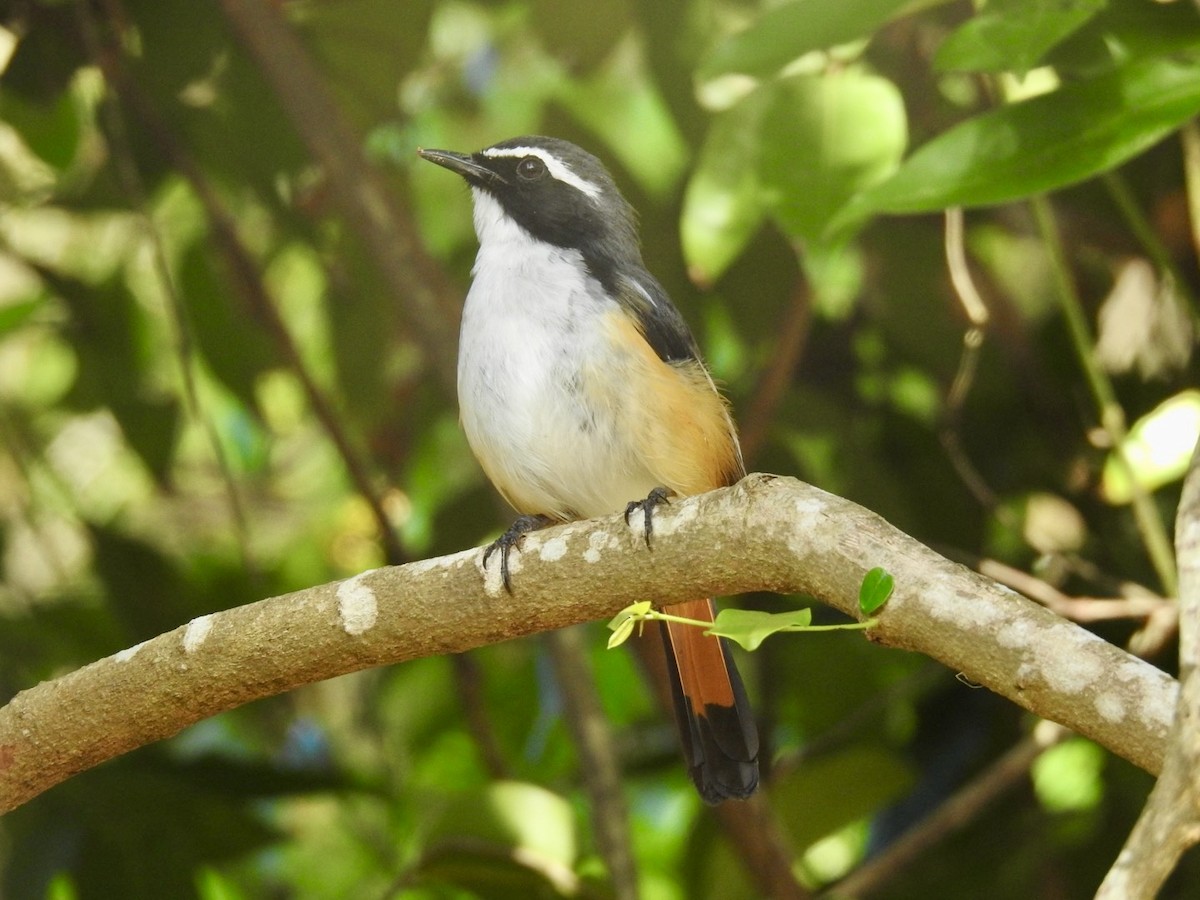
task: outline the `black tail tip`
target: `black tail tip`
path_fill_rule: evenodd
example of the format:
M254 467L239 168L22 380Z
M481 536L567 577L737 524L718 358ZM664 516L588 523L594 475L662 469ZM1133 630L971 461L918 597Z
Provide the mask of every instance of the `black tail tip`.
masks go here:
M745 800L755 792L759 783L759 767L756 759L748 762L736 761L726 757L720 759L721 766L702 763L692 768L690 774L703 801L709 805L717 805L729 799Z

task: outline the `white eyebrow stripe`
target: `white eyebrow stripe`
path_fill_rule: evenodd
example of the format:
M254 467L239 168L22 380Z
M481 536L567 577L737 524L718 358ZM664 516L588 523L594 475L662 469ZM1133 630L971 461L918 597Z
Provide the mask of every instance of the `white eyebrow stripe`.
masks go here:
M536 156L545 164L552 177L575 188L594 200L598 199L603 190L594 183L579 177L558 159L544 149L535 147L509 147L507 148L490 148L483 151L481 155L492 158Z

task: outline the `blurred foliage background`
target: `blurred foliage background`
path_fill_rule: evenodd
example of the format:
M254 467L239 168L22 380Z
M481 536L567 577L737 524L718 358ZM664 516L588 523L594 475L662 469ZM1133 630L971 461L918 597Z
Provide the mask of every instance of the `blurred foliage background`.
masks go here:
M1170 530L1183 466L1200 430L1195 331L1200 15L1186 0L991 0L984 2L672 0L4 0L0 25L0 700L204 614L385 564L457 550L490 539L505 520L458 430L452 385L455 322L475 249L466 189L442 170L417 164L417 146L472 150L523 132L564 136L602 156L641 215L646 261L685 313L736 408L750 468L795 475L868 506L923 541L1088 621L1099 633L1172 667ZM11 898L612 897L544 642L531 640L349 676L231 712L67 782L0 820L0 896ZM1032 717L922 659L846 635L774 639L742 663L768 743L767 791L782 843L801 896L854 872L1032 732ZM1068 738L1019 769L996 799L861 890L882 897L1090 897L1136 816L1152 779L1089 742ZM599 625L584 640L620 756L641 894L651 899L759 897L767 890L721 820L699 803L678 759L673 730L630 652L607 652ZM1165 896L1192 896L1200 865L1188 856ZM791 609L804 598L759 596L737 602L769 610Z

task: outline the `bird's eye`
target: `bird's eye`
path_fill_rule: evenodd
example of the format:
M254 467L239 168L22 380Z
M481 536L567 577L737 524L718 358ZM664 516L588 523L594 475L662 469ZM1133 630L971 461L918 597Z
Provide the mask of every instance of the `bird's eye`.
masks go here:
M517 164L516 171L518 176L523 180L532 181L541 178L546 172L546 165L541 159L535 156L526 156Z

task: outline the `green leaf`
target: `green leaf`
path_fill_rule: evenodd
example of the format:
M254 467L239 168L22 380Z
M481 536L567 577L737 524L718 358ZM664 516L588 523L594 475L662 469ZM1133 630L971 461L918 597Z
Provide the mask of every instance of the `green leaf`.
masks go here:
M587 78L562 79L555 83L554 101L567 111L590 133L605 143L606 149L603 155L618 161L645 190L660 197L674 192L685 172L690 151L680 135L674 120L651 80L635 77L625 53L615 53L607 64ZM583 17L595 16L597 10L589 5ZM558 17L547 17L553 28L559 25ZM638 128L630 129L629 122L638 122ZM562 4L544 1L562 8Z
M1115 2L1109 4L1067 40L1055 47L1046 61L1062 74L1081 75L1097 75L1118 65L1125 65L1137 60L1193 50L1200 46L1200 20L1195 5L1185 3Z
M755 91L736 105L713 118L695 169L686 188L681 217L681 241L691 280L699 285L710 285L718 279L742 251L761 225L765 216L757 163L761 141L759 127L769 96L767 91Z
M115 401L109 406L129 443L159 483L166 484L169 480L169 469L174 459L177 439L179 438L182 412L177 398L148 396L124 402Z
M587 72L597 67L609 56L633 23L632 4L626 0L590 0L586 3L562 3L557 0L531 0L530 26L538 33L545 47L553 47L556 55L561 59L570 60L573 70ZM397 18L393 10L392 19Z
M146 365L143 337L145 324L135 299L124 282L115 277L95 286L38 266L38 273L48 289L64 301L70 317L62 329L63 336L71 343L79 363L78 374L72 390L72 406L88 409L99 405L135 401L141 392L141 378Z
M1081 738L1073 738L1049 749L1034 761L1030 773L1037 798L1046 810L1056 813L1095 811L1104 798L1105 788L1103 775L1107 754L1100 746Z
M203 900L244 900L248 895L241 890L231 879L223 875L213 867L203 866L196 872L196 884L199 897Z
M1015 72L1022 75L1035 66L1050 49L1079 29L1107 5L1105 0L992 0L981 12L965 23L942 43L935 56L935 67L945 71Z
M394 89L420 59L434 5L433 0L406 0L401 16L392 0L340 0L336 3L306 4L286 10L326 77L329 85L339 92L340 105L358 122L372 122L376 111L394 103Z
M614 633L610 636L607 647L611 649L625 642L631 635L636 624L642 620L652 607L652 603L648 601L641 601L627 607L616 615L606 626Z
M612 649L624 643L632 635L635 623L635 619L629 616L627 616L622 619L614 619L608 626L613 632L610 636L607 643L607 649Z
M805 760L804 764L780 772L780 779L772 784L773 806L784 822L796 847L807 847L821 838L857 819L875 815L878 810L903 797L915 782L915 774L899 752L888 749L883 741L876 740L872 743L854 744L838 748L827 755L817 755Z
M859 190L888 176L900 163L907 141L906 111L898 89L886 79L853 67L826 76L804 75L771 81L714 119L686 194L681 226L682 239L691 277L699 284L710 284L724 272L756 233L767 211L793 237L816 243L825 232L830 218Z
M728 72L762 76L770 75L805 53L849 42L872 34L877 28L891 19L920 8L938 5L945 0L812 0L798 0L768 11L752 26L721 43L699 70L698 77L703 81Z
M480 897L556 897L570 894L578 848L574 809L565 798L533 784L517 782L495 782L481 789L464 792L446 805L429 835L429 847L414 872L430 884L450 884Z
M1113 168L1156 143L1200 110L1200 67L1193 61L1153 59L1128 65L1114 72L967 120L919 148L890 179L857 195L837 216L832 228L845 228L872 214L930 212L953 206L984 206L1009 202L1078 182Z
M81 104L75 90L67 89L51 103L26 103L20 95L10 94L0 98L0 112L6 124L19 131L22 139L37 156L53 168L61 171L67 169L77 155L83 133Z
M112 527L94 524L89 529L94 560L94 572L103 586L114 613L123 625L131 643L147 639L170 629L202 612L208 612L200 607L193 586L180 566L159 548L143 540L129 536Z
M875 567L866 574L860 587L859 598L859 608L864 615L870 616L884 605L890 597L894 588L894 577L884 569L880 567Z
M1145 491L1152 491L1177 480L1184 475L1200 435L1200 390L1190 389L1181 392L1166 400L1136 422L1130 429L1122 448L1134 477ZM1133 501L1133 488L1125 467L1113 451L1105 461L1101 484L1101 494L1111 504L1124 504Z
M7 860L4 885L38 885L49 871L44 848L49 836L61 835L70 839L75 851L52 866L69 874L83 897L119 897L123 900L151 900L195 897L194 878L199 864L219 865L278 844L284 834L248 802L245 793L228 793L193 779L159 752L144 750L122 757L60 787L50 803L35 802L5 816L6 842L13 856ZM44 896L37 891L18 891L19 896ZM151 855L143 849L153 845Z
M256 383L261 373L281 364L278 345L270 331L255 314L248 297L252 288L221 277L208 248L198 241L188 247L181 260L179 274L182 298L187 305L192 334L214 374L246 408L257 411Z
M0 305L0 336L16 331L43 305L44 297L38 296L33 299Z
M907 125L902 95L891 81L858 68L852 68L822 76L803 75L778 81L768 88L771 100L763 118L760 175L766 201L782 228L793 236L815 242L825 233L831 217L857 192L888 177L900 164L907 142Z
M707 630L707 634L725 637L736 642L749 652L757 649L766 638L778 632L800 630L809 626L813 617L810 609L802 609L781 613L769 613L755 610L725 609L718 613L711 628Z

